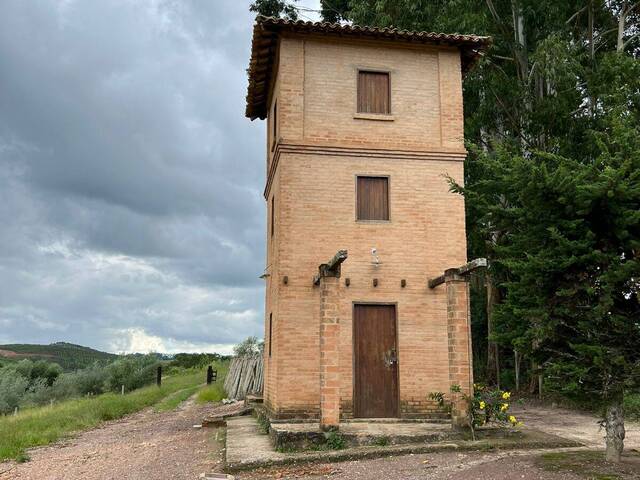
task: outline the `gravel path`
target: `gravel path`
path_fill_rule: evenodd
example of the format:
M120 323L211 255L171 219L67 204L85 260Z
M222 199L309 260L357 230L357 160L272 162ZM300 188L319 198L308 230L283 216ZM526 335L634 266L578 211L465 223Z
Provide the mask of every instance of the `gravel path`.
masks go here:
M604 430L599 427L599 418L591 414L563 408L556 408L526 403L522 406L515 405L512 412L520 420L524 422L525 426L530 427L566 438L579 441L593 448L604 448ZM628 421L625 422L626 435L624 443L627 450L640 449L640 423Z
M105 423L98 428L81 433L74 437L50 446L29 450L31 461L21 464L10 462L0 463L0 480L24 480L28 479L49 480L75 480L138 479L142 480L195 479L202 473L219 470L222 458L221 449L215 438L217 429L198 429L194 428L213 407L205 405L199 405L189 399L173 411L158 413L148 409L116 421Z
M274 479L291 480L301 478L308 480L330 479L335 480L371 480L375 479L430 480L510 480L514 479L527 480L584 480L567 472L558 473L548 472L535 466L535 459L530 453L524 456L515 452L457 452L445 451L435 453L382 458L371 460L363 460L332 464L321 464L265 470L260 470L238 475L238 480L261 480Z

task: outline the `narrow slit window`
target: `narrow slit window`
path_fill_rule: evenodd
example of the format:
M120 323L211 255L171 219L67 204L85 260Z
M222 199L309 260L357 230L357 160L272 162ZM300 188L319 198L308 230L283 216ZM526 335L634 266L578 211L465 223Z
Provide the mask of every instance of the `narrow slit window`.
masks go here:
M388 72L358 71L357 105L358 113L387 114L391 114L390 103L390 76Z
M268 356L271 357L272 353L272 313L270 313L269 318L269 329L268 348Z
M356 189L357 205L357 220L376 220L389 221L389 181L388 177L380 177L358 176Z
M272 237L274 236L275 228L275 209L274 196L272 196L271 201L271 214L270 218L271 236Z
M278 131L278 119L277 117L278 113L277 107L278 107L277 103L277 99L274 103L272 122L272 151L277 141Z

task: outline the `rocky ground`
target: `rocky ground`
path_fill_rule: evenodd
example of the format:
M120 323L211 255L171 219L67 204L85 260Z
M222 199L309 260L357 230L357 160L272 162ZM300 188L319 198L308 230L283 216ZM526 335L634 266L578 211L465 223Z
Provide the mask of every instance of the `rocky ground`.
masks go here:
M267 469L243 473L235 477L240 480L294 479L317 480L323 479L342 480L371 480L375 479L422 480L572 480L601 479L625 479L636 480L640 479L640 456L634 455L626 457L623 465L603 470L602 458L591 458L592 452L580 452L576 455L589 455L593 464L586 464L581 458L576 462L559 462L557 457L548 458L541 452L448 452L382 458L371 460L362 460L331 464L319 464ZM565 454L569 458L577 453Z
M188 400L173 411L158 413L148 409L117 421L105 423L98 428L84 432L74 437L53 445L28 451L30 461L20 464L13 462L0 463L0 480L36 480L75 480L138 479L142 480L195 479L202 473L219 470L222 459L222 446L216 441L216 434L221 435L218 429L198 429L193 426L200 424L205 414L211 411L210 406L196 404L193 400Z

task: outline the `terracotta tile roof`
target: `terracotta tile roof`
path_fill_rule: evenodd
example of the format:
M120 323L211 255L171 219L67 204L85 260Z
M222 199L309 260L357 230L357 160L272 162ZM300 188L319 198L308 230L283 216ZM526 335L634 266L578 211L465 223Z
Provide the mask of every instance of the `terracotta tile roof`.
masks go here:
M317 34L373 40L390 40L402 43L432 45L444 45L458 47L461 51L463 72L468 71L491 43L491 38L481 36L424 32L416 32L391 28L380 28L334 24L325 22L292 21L268 17L257 16L253 32L251 59L248 70L249 82L247 97L246 116L252 119L258 118L265 119L267 114L267 100L279 36L283 32L297 34Z

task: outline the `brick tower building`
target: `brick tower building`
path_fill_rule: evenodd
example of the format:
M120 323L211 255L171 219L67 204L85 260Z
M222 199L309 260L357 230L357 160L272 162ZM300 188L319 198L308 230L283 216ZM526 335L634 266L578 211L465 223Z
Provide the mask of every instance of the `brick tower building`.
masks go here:
M428 418L439 406L428 394L442 391L453 404L454 420L465 412L462 400L450 397L451 385L460 385L461 394L470 392L472 377L467 284L458 266L466 263L464 199L450 192L445 174L462 181L464 155L463 132L462 77L489 43L486 37L424 33L258 18L254 28L246 114L252 119L267 119L267 179L264 194L268 207L265 325L265 404L271 418L318 418L325 427L338 425L340 420L355 417Z

